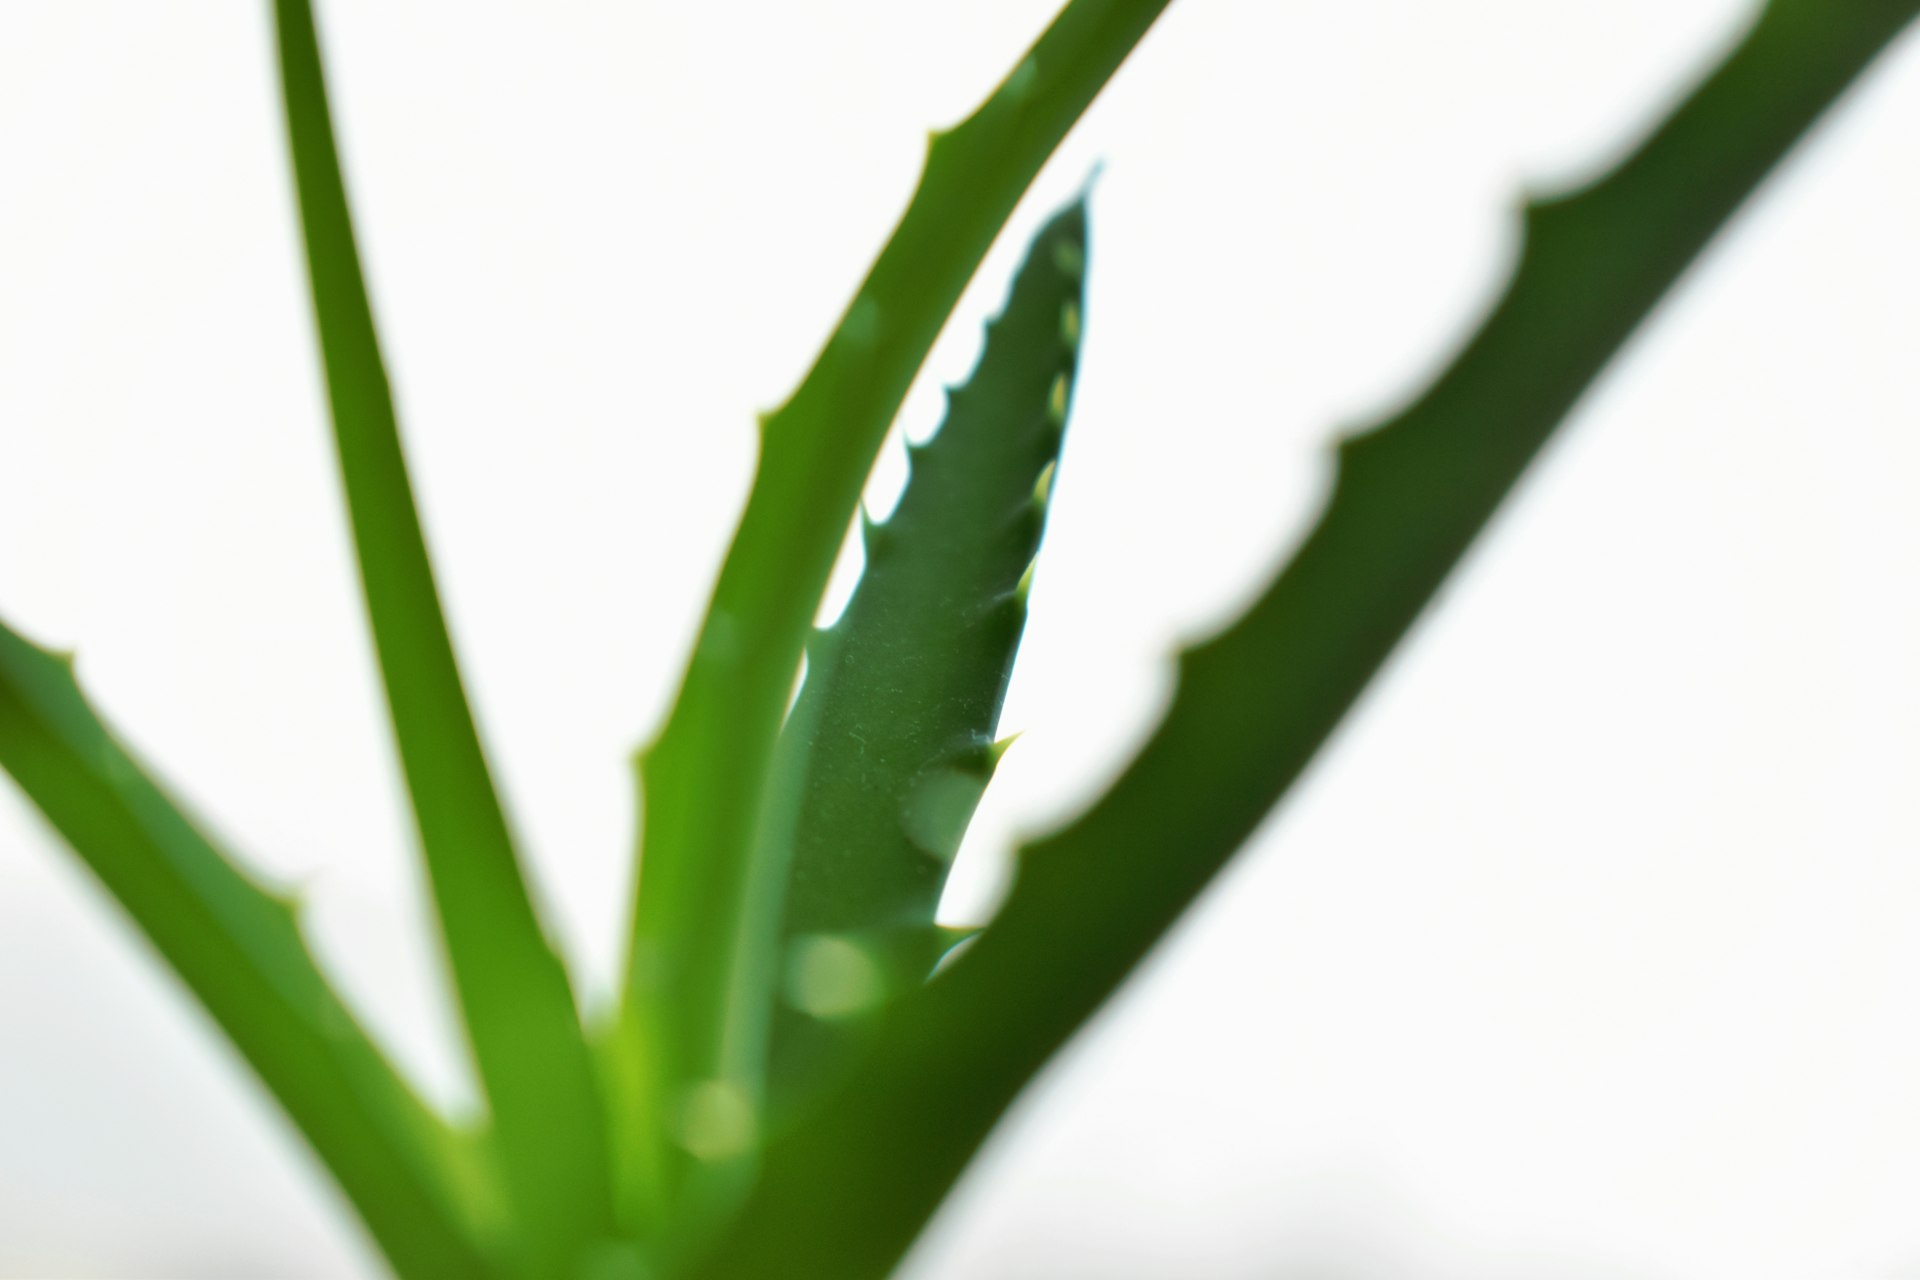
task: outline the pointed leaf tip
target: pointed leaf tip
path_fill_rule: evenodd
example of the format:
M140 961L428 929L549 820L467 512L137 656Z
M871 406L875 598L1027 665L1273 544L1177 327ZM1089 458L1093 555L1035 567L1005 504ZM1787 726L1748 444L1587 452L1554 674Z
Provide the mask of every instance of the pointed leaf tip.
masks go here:
M1001 760L1007 752L1023 735L1025 731L1016 731L993 742L988 748L989 762L989 767L996 770Z
M1032 493L1032 502L1034 506L1044 509L1049 503L1054 478L1057 468L1057 460L1049 459L1036 477Z

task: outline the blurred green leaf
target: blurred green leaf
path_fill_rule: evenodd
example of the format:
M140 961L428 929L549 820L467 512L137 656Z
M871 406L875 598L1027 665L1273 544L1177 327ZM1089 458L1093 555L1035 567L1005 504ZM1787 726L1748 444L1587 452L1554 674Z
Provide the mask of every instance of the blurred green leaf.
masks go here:
M75 683L69 661L39 649L0 624L0 763L77 853L238 1049L330 1170L396 1271L411 1278L500 1275L482 1243L499 1226L486 1191L487 1172L470 1136L457 1133L428 1111L370 1042L321 974L303 942L292 901L267 892L201 833L101 723Z
M888 1273L1012 1099L1169 928L1306 765L1419 614L1550 433L1673 282L1782 155L1916 13L1916 0L1775 0L1731 57L1613 174L1577 195L1527 206L1524 251L1506 294L1451 367L1403 414L1340 445L1338 483L1320 522L1283 573L1237 623L1181 657L1177 693L1159 729L1109 792L1074 823L1023 851L1015 887L1000 917L922 992L897 1006L873 1051L807 1124L771 1148L753 1197L696 1275L711 1279L773 1273L789 1280L865 1280Z
M734 1033L741 1019L759 1019L771 996L780 874L753 866L761 807L774 747L816 609L876 452L917 370L980 260L1047 156L1165 6L1168 0L1073 0L983 106L955 130L934 137L919 190L831 338L792 399L763 421L760 467L673 711L639 763L644 799L643 854L616 1062L629 1080L618 1123L622 1156L632 1160L623 1201L635 1222L660 1213L693 1168L727 1166L754 1141L755 1038ZM741 1125L705 1123L720 1113L746 1116Z
M774 1112L820 1087L892 996L918 988L952 937L933 923L947 872L999 756L992 738L1027 613L1025 576L1035 562L1064 431L1079 347L1086 252L1086 205L1078 200L1036 234L1002 315L989 325L980 362L964 386L949 391L946 419L929 442L909 449L910 477L888 521L863 526L866 567L841 617L809 645L805 681L778 745L763 837L789 846L761 862L789 863L770 1087Z
M339 459L363 586L392 721L456 991L492 1113L503 1174L529 1264L545 1275L565 1271L612 1231L611 1166L599 1093L567 974L536 916L462 687L411 493L389 388L364 284L331 125L316 32L306 0L275 0L281 71L302 226Z

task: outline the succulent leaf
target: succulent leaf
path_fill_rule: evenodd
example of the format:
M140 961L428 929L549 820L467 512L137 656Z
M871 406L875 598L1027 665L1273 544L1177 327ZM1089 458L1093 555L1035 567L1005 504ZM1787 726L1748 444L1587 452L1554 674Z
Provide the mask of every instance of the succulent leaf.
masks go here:
M535 911L463 688L414 503L382 355L364 284L329 114L317 34L307 0L275 0L280 66L301 222L339 461L368 614L429 882L469 1040L492 1113L504 1177L528 1263L549 1274L567 1271L614 1229L611 1164L599 1089L568 976Z
M762 810L774 749L816 610L876 453L917 371L975 269L1047 156L1166 6L1168 0L1072 0L990 98L959 127L932 137L921 182L903 217L809 373L789 400L761 422L761 462L681 688L665 726L642 757L642 867L635 907L617 1060L631 1064L619 1116L629 1222L659 1217L693 1174L729 1185L738 1178L690 1156L674 1139L672 1117L695 1092L720 1081L757 1096L762 1063L755 1038L739 1029L763 1017L776 980L780 877L755 864Z
M933 920L954 856L999 757L993 737L1026 614L1022 586L1038 552L1051 480L1064 438L1066 393L1077 366L1086 241L1085 201L1076 201L1037 233L970 379L948 394L948 414L934 437L913 449L910 477L889 520L863 528L868 563L840 619L809 646L806 679L780 742L763 839L788 845L763 861L790 864L782 924L783 1012L775 1016L772 1075L775 1108L815 1090L891 998L918 988L945 947L934 943ZM822 986L802 980L823 954L869 956L872 998L859 1004L811 998Z
M1402 415L1341 445L1339 478L1321 521L1280 576L1237 622L1182 656L1175 698L1157 731L1109 791L1077 820L1027 849L1002 913L924 989L894 1005L871 1049L829 1099L769 1150L752 1197L695 1274L705 1280L775 1271L791 1280L876 1280L890 1271L1018 1092L1154 946L1295 779L1423 609L1542 444L1652 308L1772 167L1919 11L1920 0L1774 0L1730 57L1612 174L1578 194L1528 207L1524 251L1504 296L1449 369Z
M60 833L231 1041L334 1175L384 1253L403 1277L503 1274L491 1251L500 1226L486 1184L493 1170L481 1158L472 1136L455 1131L429 1111L380 1053L330 986L307 949L291 899L262 887L169 798L99 719L74 680L71 659L39 649L0 624L0 764Z

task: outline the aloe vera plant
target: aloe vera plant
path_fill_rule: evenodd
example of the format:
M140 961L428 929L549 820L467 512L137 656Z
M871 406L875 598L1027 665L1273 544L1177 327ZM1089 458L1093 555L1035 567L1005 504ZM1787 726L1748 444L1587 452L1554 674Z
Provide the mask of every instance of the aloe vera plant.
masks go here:
M956 388L891 517L870 522L856 508L880 442L960 293L1054 146L1166 7L1165 0L1073 0L970 119L934 140L914 199L798 390L761 424L759 471L670 716L639 762L643 824L623 997L606 1026L582 1023L571 978L548 940L464 694L419 524L336 156L313 17L303 0L275 0L281 83L334 438L373 639L455 998L487 1107L479 1124L438 1116L368 1037L307 949L294 901L258 883L151 777L84 697L70 662L0 629L0 761L222 1029L326 1165L399 1276L879 1277L891 1271L1012 1101L1159 940L1299 775L1581 394L1750 190L1917 12L1908 0L1773 0L1739 46L1609 175L1580 192L1527 207L1525 248L1504 295L1452 364L1405 412L1340 444L1334 494L1294 558L1238 620L1183 656L1172 704L1139 755L1084 814L1021 851L1009 900L964 947L934 916L947 868L997 761L996 723L1024 620L1025 595L1074 398L1088 274L1099 270L1084 199L1061 211L1036 234L970 379ZM857 518L867 552L864 576L838 622L813 630L835 555Z

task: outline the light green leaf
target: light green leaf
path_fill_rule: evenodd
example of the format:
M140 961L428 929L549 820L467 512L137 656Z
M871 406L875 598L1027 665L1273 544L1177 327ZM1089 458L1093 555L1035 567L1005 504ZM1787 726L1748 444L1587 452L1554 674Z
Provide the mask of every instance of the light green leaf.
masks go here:
M388 382L362 277L328 109L316 32L306 0L275 0L281 70L302 226L339 459L367 606L398 748L461 1010L493 1118L500 1160L527 1262L545 1275L565 1271L612 1231L611 1166L599 1093L567 974L536 916L462 687L407 476Z
M485 1193L488 1173L470 1136L457 1133L428 1111L374 1047L323 977L303 943L293 902L264 890L206 837L103 726L75 684L69 660L40 650L0 624L0 763L77 853L237 1048L335 1177L396 1272L410 1278L500 1275L487 1244L500 1226Z

